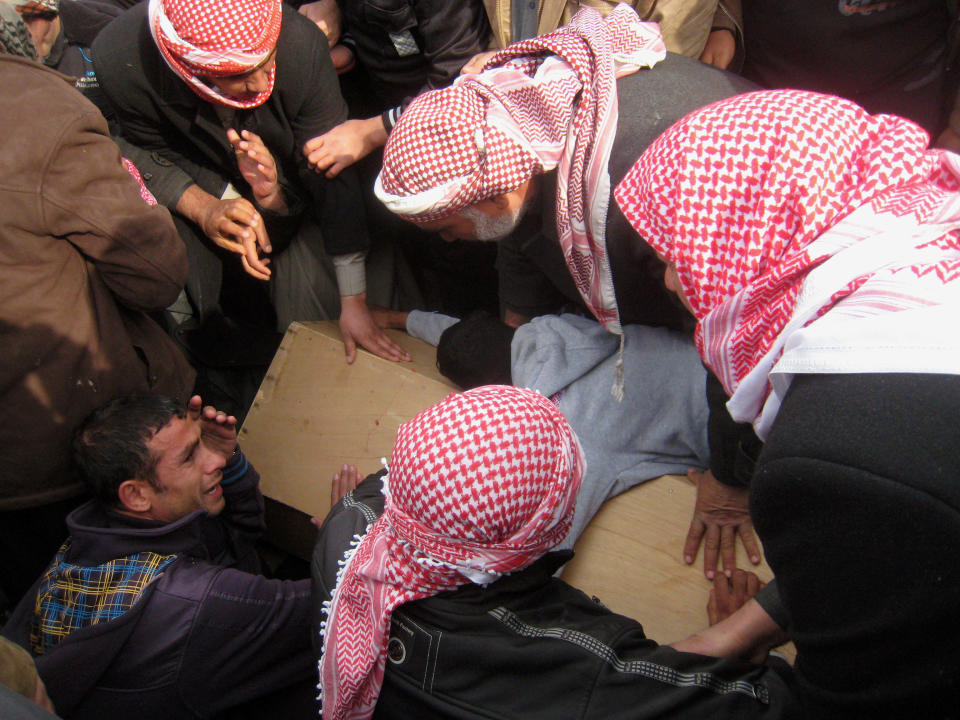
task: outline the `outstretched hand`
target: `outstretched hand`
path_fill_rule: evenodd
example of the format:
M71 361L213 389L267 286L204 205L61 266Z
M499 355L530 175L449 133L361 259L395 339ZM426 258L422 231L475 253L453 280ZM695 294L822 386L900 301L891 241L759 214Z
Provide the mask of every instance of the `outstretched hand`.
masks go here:
M333 474L331 485L330 507L332 508L350 491L356 488L359 484L361 480L357 467L350 464L344 464L341 469ZM313 516L310 519L311 523L319 530L323 523L323 519Z
M188 402L188 417L192 420L201 420L201 439L206 447L220 454L227 460L231 458L237 445L237 438L236 417L217 410L213 405L202 406L202 397L194 394Z
M391 329L406 330L406 324L409 313L408 311L393 310L375 305L368 305L368 308L377 326L384 329Z
M243 130L238 134L234 128L228 128L227 133L228 139L234 149L240 173L250 186L254 196L261 207L278 212L286 211L287 206L278 177L277 167L274 157L258 135L248 130Z
M480 73L487 61L497 54L498 50L489 50L477 54L470 58L467 62L461 69L460 74L471 74Z
M387 134L380 116L375 116L367 119L350 119L336 126L329 131L306 142L303 149L308 165L316 172L325 172L327 178L333 178L343 170L361 159L377 148L386 144Z
M365 294L341 297L341 312L339 324L343 339L347 363L353 363L356 357L356 349L358 344L376 355L392 361L410 361L410 355L384 333L383 329L378 326L366 303Z
M704 574L709 579L713 580L719 555L724 573L730 578L736 568L735 539L739 535L751 562L757 565L761 559L760 549L754 533L748 510L748 489L728 486L718 481L710 470L703 472L692 469L687 472L688 477L697 487L697 497L692 521L687 534L683 550L684 562L692 564L702 540L704 545Z
M789 637L784 629L780 627L755 599L751 598L745 602L743 606L716 624L694 633L683 640L669 644L676 650L715 657L741 658L756 663L763 663L771 649L787 641Z
M755 573L737 568L729 578L722 574L715 575L707 606L708 624L712 626L729 617L738 610L749 600L754 597L765 584Z

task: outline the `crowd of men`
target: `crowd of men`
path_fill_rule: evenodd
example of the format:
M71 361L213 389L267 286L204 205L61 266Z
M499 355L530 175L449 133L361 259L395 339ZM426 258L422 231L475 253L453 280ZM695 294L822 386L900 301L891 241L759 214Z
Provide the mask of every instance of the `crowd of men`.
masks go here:
M207 0L0 0L0 160L0 255L5 275L0 297L0 447L1 598L10 613L0 641L0 714L5 718L390 717L960 717L960 572L953 558L960 543L960 436L953 418L960 395L960 158L947 150L957 141L951 4L937 0L870 2L504 2ZM386 470L362 479L351 465L334 474L331 511L320 528L309 575L293 580L266 576L257 551L265 516L258 475L237 443L238 408L220 409L200 396L252 356L264 358L291 320L338 319L348 363L360 346L393 362L410 358L383 330L399 327L438 346L438 367L464 389L401 425ZM665 646L556 577L602 501L653 476L689 471L698 495L681 558L692 565L702 544L704 573L729 602L704 630ZM463 258L491 259L475 242L496 242L496 315L441 316L409 248L435 241L440 276L482 273ZM755 526L776 579L764 587L734 563L736 538L759 563ZM769 652L787 639L799 650L794 668Z

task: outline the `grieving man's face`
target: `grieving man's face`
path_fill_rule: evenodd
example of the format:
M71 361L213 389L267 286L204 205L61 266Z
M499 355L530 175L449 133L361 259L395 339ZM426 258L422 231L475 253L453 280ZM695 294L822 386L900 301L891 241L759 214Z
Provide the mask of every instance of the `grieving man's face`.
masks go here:
M258 66L249 72L228 76L207 78L207 82L215 87L225 96L241 101L251 99L269 89L269 76L276 63L276 49L274 49L266 59Z
M154 481L146 490L151 501L150 518L168 523L186 516L199 509L204 509L214 517L224 509L225 502L221 485L222 471L226 461L221 454L207 447L202 441L200 419L174 417L147 442L147 448L156 460Z
M530 196L526 196L520 203L509 203L503 208L498 207L490 200L481 201L465 208L458 214L418 224L425 229L436 232L446 241L451 242L458 239L488 241L495 242L503 239L514 231L529 207Z

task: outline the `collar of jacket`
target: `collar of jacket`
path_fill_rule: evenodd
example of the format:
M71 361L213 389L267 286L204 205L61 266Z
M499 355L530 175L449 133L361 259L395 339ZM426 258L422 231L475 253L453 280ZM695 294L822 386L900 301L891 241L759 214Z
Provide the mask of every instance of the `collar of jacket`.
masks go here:
M125 523L122 515L109 512L98 500L90 500L69 514L66 521L72 544L66 559L82 558L85 563L98 563L148 550L160 554L176 554L183 553L198 557L206 557L203 529L204 524L211 521L206 511L201 509L171 523L149 527L136 521Z
M488 612L491 602L498 598L516 594L524 595L549 583L556 572L574 556L573 550L559 550L549 552L524 569L505 576L487 586L483 586L470 583L450 592L440 594L429 599L431 603L447 601L456 604L458 611L468 613L475 612L481 614Z

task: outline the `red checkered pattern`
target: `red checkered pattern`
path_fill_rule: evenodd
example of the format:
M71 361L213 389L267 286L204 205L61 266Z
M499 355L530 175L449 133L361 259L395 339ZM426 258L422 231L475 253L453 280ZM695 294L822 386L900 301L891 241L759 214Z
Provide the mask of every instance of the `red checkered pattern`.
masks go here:
M698 320L697 343L702 356L732 396L741 381L772 348L792 316L807 274L833 256L812 243L862 205L868 210L857 214L856 228L843 231L850 244L881 234L891 221L884 218L912 216L919 225L960 219L957 191L957 156L927 149L928 136L912 122L893 116L871 116L855 104L839 98L800 91L784 90L751 93L717 103L683 118L653 143L615 190L615 198L638 234L676 267L679 280ZM904 273L884 267L900 288L888 290L881 306L876 289L870 299L873 308L893 311L920 303L925 291L904 283ZM861 291L875 272L871 270L839 287L816 315L822 316L839 301ZM946 258L936 265L943 277L955 276L956 259ZM939 239L957 253L956 238L949 234ZM932 268L912 266L914 278L929 272ZM907 246L904 257L916 250Z
M240 100L225 96L203 81L202 78L231 76L249 72L264 62L275 47L280 34L282 0L150 0L149 11L151 33L168 66L188 84L194 92L207 101L234 108L251 108L264 104L272 92L275 80L275 67L270 72L268 89L252 98Z
M121 161L125 170L129 173L138 184L139 193L142 199L149 205L154 206L158 204L154 196L146 186L138 169L133 162L127 158L123 157Z
M391 612L398 605L453 589L470 581L484 583L530 564L565 538L572 522L576 496L584 469L583 453L568 423L548 399L532 391L503 386L491 386L453 395L400 427L389 469L386 511L365 535L349 561L334 592L326 627L320 670L324 718L370 718L382 684Z
M480 75L461 76L451 87L420 95L405 111L389 137L377 190L378 197L393 211L413 221L424 222L450 216L479 201L514 190L536 174L558 168L557 230L567 265L582 296L597 318L612 330L619 331L618 315L605 246L606 211L609 200L607 167L617 124L616 78L663 59L666 51L657 24L641 23L634 10L623 3L605 19L592 9L581 10L570 24L549 34L515 43L492 58Z

